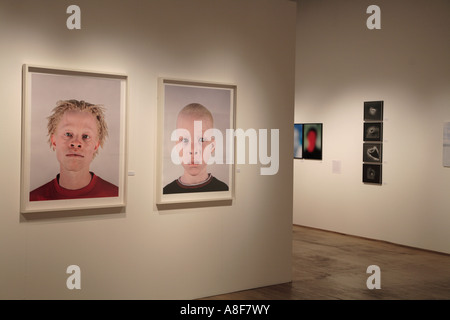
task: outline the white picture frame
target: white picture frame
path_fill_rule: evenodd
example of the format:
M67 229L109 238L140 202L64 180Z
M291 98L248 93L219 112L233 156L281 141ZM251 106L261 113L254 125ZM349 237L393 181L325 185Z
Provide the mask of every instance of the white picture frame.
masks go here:
M21 213L92 209L97 208L124 207L126 203L126 143L127 121L127 76L123 74L117 74L70 69L66 69L24 64L23 69L22 132L21 182ZM58 171L60 166L51 147L47 127L50 114L58 101L71 99L80 100L104 106L104 118L108 128L108 135L102 148L98 147L98 153L89 165L95 175L102 178L118 188L114 195L89 196L78 198L59 199L59 195L37 200L30 193L44 184L59 177Z
M205 202L210 201L231 201L234 197L234 159L235 153L234 138L226 135L235 130L235 115L237 86L232 84L162 78L158 79L158 135L156 167L157 174L156 185L156 205ZM201 188L194 187L190 192L185 192L186 186L182 181L182 177L186 172L182 164L172 161L172 154L175 147L180 145L178 140L172 140L172 135L176 129L181 109L191 104L200 104L209 110L213 118L214 124L214 129L218 130L217 138L214 137L215 147L213 156L215 161L207 167L208 177L205 183L211 185L208 179L214 177L228 186L228 190L206 190L203 183ZM167 191L170 183L181 187L180 191Z

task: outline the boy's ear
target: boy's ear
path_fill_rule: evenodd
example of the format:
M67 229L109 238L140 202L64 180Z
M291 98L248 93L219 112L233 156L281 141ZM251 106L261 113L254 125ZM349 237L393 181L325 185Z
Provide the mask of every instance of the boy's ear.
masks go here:
M52 149L55 150L56 144L56 142L54 138L54 135L51 135L50 139L51 143Z

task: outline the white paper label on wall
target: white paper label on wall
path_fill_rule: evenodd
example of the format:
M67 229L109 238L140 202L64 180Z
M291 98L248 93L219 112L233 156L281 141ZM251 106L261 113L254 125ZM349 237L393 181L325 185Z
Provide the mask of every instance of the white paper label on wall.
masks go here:
M332 163L332 173L337 174L341 174L342 170L342 165L340 160L333 160Z

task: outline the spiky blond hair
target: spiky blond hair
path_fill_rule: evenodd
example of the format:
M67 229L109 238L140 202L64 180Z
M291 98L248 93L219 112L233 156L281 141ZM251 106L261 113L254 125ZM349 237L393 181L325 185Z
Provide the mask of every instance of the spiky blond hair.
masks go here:
M48 120L47 128L48 130L48 142L52 148L51 136L56 132L56 129L61 119L65 112L70 111L75 111L86 112L90 113L94 116L97 121L99 144L102 148L108 135L108 129L107 124L105 120L105 108L101 105L97 105L86 102L82 100L62 100L57 102L56 107L52 110L52 114L47 118ZM94 154L95 156L98 152L98 148Z

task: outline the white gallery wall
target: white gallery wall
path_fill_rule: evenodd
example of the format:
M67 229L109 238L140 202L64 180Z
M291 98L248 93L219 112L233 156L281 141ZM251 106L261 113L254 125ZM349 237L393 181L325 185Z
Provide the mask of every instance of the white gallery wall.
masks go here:
M0 167L0 299L189 299L291 281L291 235L293 199L292 124L294 105L296 4L292 1L266 0L126 0L67 1L53 0L0 0L0 93L2 104L0 122ZM127 161L128 171L135 173L127 179L127 206L123 209L106 209L81 212L55 212L20 215L22 67L24 63L44 66L124 74L128 75L128 142ZM236 128L280 129L279 170L276 175L260 176L261 163L236 165L235 184L235 198L231 204L221 205L175 206L166 210L157 209L155 202L157 113L157 77L216 82L237 85ZM66 29L67 6L75 4L81 8L81 30ZM81 290L67 290L68 265L78 265L81 270Z
M303 225L443 252L450 253L450 169L443 167L443 124L450 121L450 22L448 18L450 2L445 0L362 1L358 0L337 1L329 0L299 0L297 4L297 30L295 123L323 122L323 161L294 160L294 224ZM382 186L362 184L363 102L374 100L384 100L383 181ZM365 12L370 5L378 5L381 11L381 29L368 30L366 22L371 15Z

